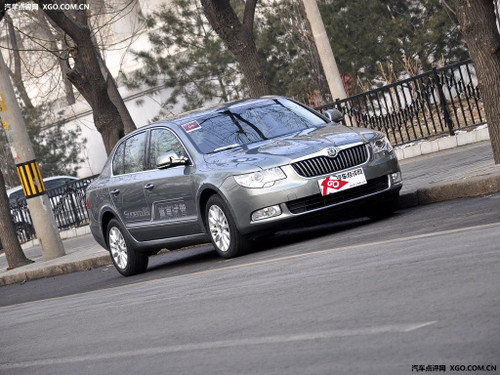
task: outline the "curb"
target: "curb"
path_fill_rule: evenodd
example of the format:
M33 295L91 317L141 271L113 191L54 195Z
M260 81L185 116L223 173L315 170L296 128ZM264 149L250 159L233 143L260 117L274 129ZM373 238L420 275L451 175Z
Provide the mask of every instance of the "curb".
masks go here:
M19 273L0 277L0 286L4 286L17 283L22 283L28 281L37 279L53 277L71 273L85 271L109 265L112 263L110 256L106 254L107 255L102 255L92 258L55 265L47 266L47 267L24 271Z
M426 140L418 141L410 145L396 146L395 151L399 161L415 157L455 148L462 146L490 140L488 127L482 127L469 132L457 134L453 136L447 136L430 141Z
M430 187L419 189L413 192L405 193L400 196L399 205L399 209L404 209L422 205L441 202L458 199L476 197L500 192L500 169L495 173L484 176L473 177L467 180L450 183L441 184Z

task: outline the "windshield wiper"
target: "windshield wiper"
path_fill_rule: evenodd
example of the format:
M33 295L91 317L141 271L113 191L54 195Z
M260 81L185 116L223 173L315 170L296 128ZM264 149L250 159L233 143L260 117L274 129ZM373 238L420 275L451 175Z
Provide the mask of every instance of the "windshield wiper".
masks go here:
M227 150L238 147L241 145L239 144L230 144L232 145L223 146L216 149L209 153L214 153L222 151Z

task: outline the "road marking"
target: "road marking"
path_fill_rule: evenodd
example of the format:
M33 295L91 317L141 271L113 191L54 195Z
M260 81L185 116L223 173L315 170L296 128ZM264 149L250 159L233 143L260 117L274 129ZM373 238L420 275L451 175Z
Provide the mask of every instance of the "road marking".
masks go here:
M404 332L410 332L424 327L432 325L438 322L436 321L430 321L432 322L420 323L422 324L417 324L412 327L407 328Z
M428 321L430 322L387 325L349 329L339 329L326 331L287 335L273 335L258 337L253 337L203 342L197 342L184 344L161 346L124 351L92 354L77 356L72 356L30 360L26 361L4 363L0 363L0 370L9 370L22 368L91 362L99 360L108 360L112 359L160 355L183 352L190 352L206 350L224 349L238 347L264 345L281 344L349 337L374 335L392 333L408 333L437 323L437 321Z
M327 254L335 252L350 250L356 248L362 248L389 244L439 236L452 234L460 232L485 229L500 227L500 221L492 223L435 232L421 234L379 241L358 244L335 248L314 251L306 253L290 255L277 258L273 258L247 263L200 271L178 275L165 277L152 280L148 280L124 285L68 295L32 301L6 306L0 307L0 311L4 309L16 307L38 302L59 300L74 297L83 296L100 292L117 290L141 285L152 284L177 279L182 277L197 276L230 270L240 269L253 266L273 263L319 255Z

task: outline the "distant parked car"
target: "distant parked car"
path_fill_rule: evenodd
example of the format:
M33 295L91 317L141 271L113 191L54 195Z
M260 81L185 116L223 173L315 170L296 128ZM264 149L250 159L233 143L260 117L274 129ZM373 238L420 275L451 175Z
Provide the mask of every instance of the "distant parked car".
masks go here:
M72 181L80 180L76 177L70 176L55 176L53 177L48 177L43 180L47 190L61 186L69 182L74 182ZM25 197L22 186L17 186L7 190L7 195L9 198L10 203L16 202L19 199Z
M59 227L67 226L69 222L74 222L76 216L69 210L65 210L64 206L69 204L67 196L64 189L53 191L56 189L79 180L78 178L71 176L55 176L53 177L44 178L44 182L46 189L52 193L50 199L56 221ZM22 186L18 186L7 190L8 195L11 208L11 212L18 236L22 240L29 239L35 233L29 212L26 204L25 197ZM83 192L80 194L83 196Z
M301 103L282 97L265 97L226 104L211 109L192 112L174 119L143 127L127 135L114 148L100 176L87 187L87 197L91 230L97 242L110 251L115 266L120 273L126 276L146 271L149 256L162 248L210 239L221 256L227 258L237 256L246 250L254 237L289 227L298 220L303 221L319 214L350 205L373 217L389 215L396 209L399 192L402 186L400 168L392 147L384 134L373 130L346 127L333 122L342 118L338 111L328 113L328 118Z

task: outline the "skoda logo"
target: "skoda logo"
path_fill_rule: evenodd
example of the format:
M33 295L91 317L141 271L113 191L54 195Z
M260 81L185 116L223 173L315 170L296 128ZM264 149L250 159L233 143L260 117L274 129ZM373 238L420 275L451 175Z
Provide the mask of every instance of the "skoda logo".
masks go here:
M333 146L331 146L327 148L327 155L332 158L336 157L338 153L337 149Z

